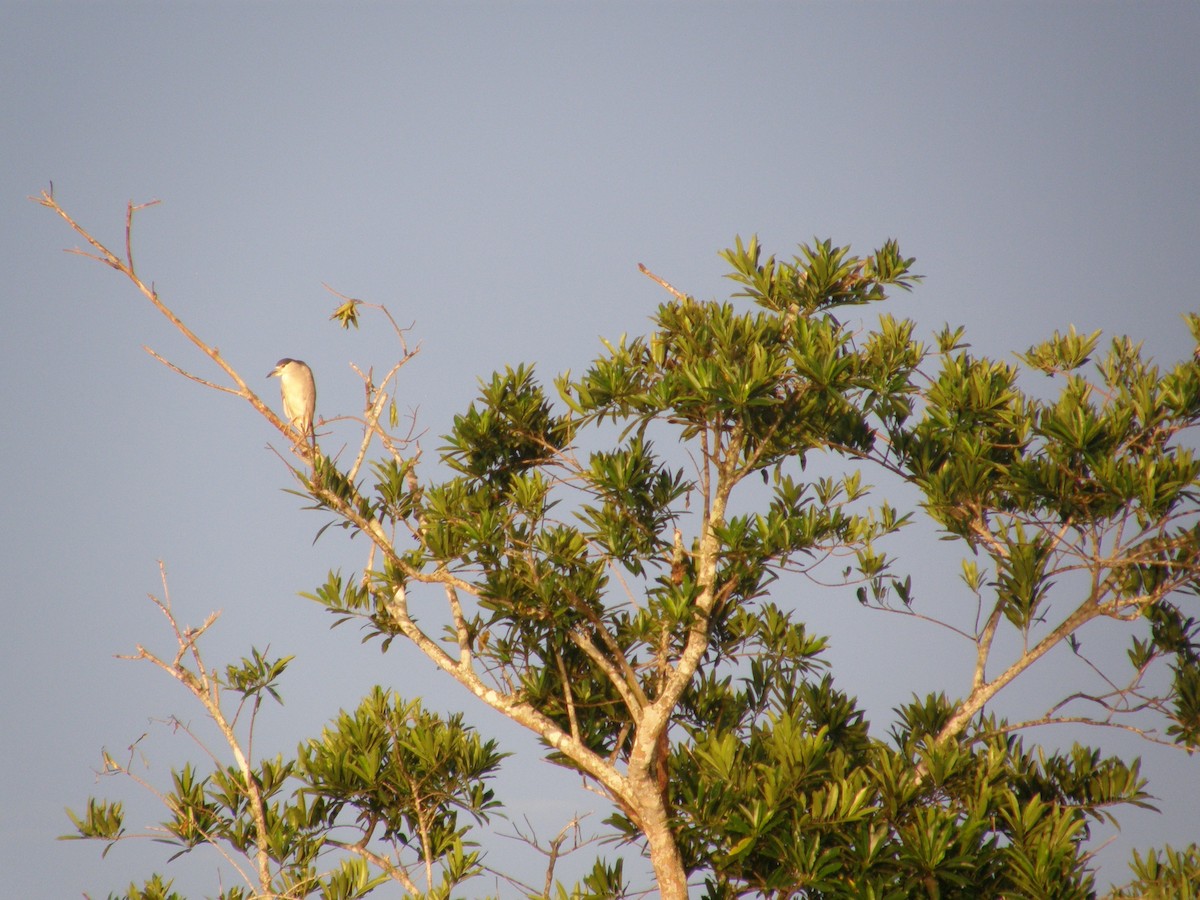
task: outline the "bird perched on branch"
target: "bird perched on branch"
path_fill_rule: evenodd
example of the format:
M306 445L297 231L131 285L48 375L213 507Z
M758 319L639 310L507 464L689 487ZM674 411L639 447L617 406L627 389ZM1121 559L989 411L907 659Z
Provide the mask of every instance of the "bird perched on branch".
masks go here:
M282 401L285 417L291 425L299 431L305 441L315 442L313 426L315 412L316 392L315 381L310 367L302 361L283 357L267 377L280 377Z

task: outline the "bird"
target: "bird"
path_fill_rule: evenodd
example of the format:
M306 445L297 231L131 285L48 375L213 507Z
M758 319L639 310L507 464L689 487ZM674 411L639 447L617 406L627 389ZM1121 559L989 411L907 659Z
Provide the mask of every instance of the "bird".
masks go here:
M316 390L315 381L310 367L302 361L284 357L278 361L274 368L266 377L280 377L282 402L285 416L289 423L300 432L306 441L311 440L316 443L313 428L316 400Z

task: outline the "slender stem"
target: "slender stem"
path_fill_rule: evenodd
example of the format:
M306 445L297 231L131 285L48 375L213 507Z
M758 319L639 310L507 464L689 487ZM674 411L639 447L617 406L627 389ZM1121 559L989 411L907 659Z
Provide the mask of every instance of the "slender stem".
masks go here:
M196 638L216 620L215 614L197 631L181 631L166 601L152 598L169 621L176 636L179 650L173 661L167 662L144 648L138 647L138 656L152 663L182 683L203 705L208 716L217 727L229 747L244 781L246 795L256 832L255 842L258 850L255 861L261 890L269 897L275 897L271 887L269 844L264 801L249 760L222 709L219 683L205 668L195 644ZM190 654L196 667L194 672L181 663L184 654Z

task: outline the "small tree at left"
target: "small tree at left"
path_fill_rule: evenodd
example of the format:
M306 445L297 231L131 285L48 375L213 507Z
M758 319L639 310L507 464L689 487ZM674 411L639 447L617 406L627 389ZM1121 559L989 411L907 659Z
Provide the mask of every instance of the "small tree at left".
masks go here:
M190 763L172 771L170 786L152 787L130 758L123 761L104 751L101 774L128 777L157 793L168 816L145 835L178 847L181 854L202 846L213 848L243 882L220 891L221 900L317 896L347 900L362 897L378 886L392 881L408 895L441 898L482 871L480 854L467 836L472 823L485 822L500 806L489 784L503 757L494 740L484 740L457 715L443 717L377 686L353 711L343 711L316 736L301 743L295 756L252 757L252 737L264 700L280 701L279 682L292 657L271 658L258 651L222 668L204 662L199 642L218 619L215 613L196 629L181 626L171 605L164 574L162 597L151 598L166 619L175 642L171 652L158 654L141 645L125 659L147 662L182 684L219 731L224 746L207 746L188 724L174 721L203 747L211 764L205 772ZM79 837L114 843L128 837L122 803L91 799L83 813L69 812ZM140 886L129 885L127 900L162 900L178 896L157 873Z

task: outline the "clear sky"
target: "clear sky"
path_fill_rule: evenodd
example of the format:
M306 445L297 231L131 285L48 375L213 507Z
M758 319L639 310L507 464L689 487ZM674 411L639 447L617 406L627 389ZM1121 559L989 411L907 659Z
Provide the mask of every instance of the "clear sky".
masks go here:
M109 270L60 252L76 242L60 221L24 198L49 185L79 220L119 244L126 201L162 200L137 220L138 267L184 319L247 375L264 375L282 355L306 359L318 373L321 413L357 410L361 393L348 362L387 364L395 348L384 328L345 335L326 321L334 303L320 283L390 308L423 349L403 375L403 401L434 439L492 369L529 360L546 377L591 360L602 337L641 332L662 291L636 271L638 261L700 298L728 294L717 250L752 232L780 255L817 235L866 251L893 236L927 281L891 309L918 319L927 335L946 322L965 325L976 352L1005 356L1070 325L1132 335L1167 364L1193 350L1179 314L1196 310L1200 267L1200 4L632 3L272 4L0 2L0 269L4 274L0 375L6 419L0 545L5 623L0 632L0 869L11 897L102 896L149 872L159 848L117 849L102 863L97 845L53 841L91 793L130 800L130 787L95 780L102 745L117 753L145 731L152 779L194 751L149 719L198 716L182 692L151 668L113 659L140 642L165 650L166 634L145 594L159 591L157 559L167 563L174 606L189 623L224 611L208 649L215 663L259 646L298 656L260 741L286 750L380 682L446 710L467 697L402 647L382 657L300 598L332 568L361 566L360 547L331 534L312 545L319 522L291 494L265 425L236 402L178 378L141 351L143 343L210 377L199 355ZM928 653L931 634L844 604L801 598L801 617L832 638L834 675L880 722L913 692L967 685L966 657ZM1124 832L1104 856L1107 877L1124 881L1129 846L1200 841L1200 762L1142 746L1163 815L1129 814ZM513 809L549 829L597 801L539 765L511 761L504 786ZM1029 676L1026 693L1071 674L1069 662ZM179 885L212 887L206 856ZM134 828L151 821L152 806L135 803ZM944 584L928 574L916 589L936 595ZM529 741L501 727L504 742L528 750ZM923 575L933 563L907 559Z

